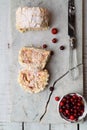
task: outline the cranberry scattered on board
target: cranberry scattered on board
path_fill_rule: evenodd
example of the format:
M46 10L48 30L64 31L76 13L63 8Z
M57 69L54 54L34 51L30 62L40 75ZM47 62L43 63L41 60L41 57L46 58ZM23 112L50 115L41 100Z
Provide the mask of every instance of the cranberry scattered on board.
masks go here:
M56 28L52 28L51 32L53 33L51 34L57 34L58 33L58 29Z
M64 50L65 48L66 47L62 45L61 47L60 45L60 50Z
M43 48L47 48L47 45L45 44L43 44Z
M60 97L56 96L55 99L57 101L61 100L60 99Z
M52 41L52 43L57 43L58 39L57 41L57 38L53 38Z

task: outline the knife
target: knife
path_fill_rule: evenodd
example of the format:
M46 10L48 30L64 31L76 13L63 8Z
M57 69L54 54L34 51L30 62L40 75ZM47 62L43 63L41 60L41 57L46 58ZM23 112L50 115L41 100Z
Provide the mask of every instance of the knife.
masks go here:
M73 80L77 79L79 75L79 72L77 58L77 48L76 33L76 16L75 1L73 0L68 0L68 28L69 42L69 73L70 73Z

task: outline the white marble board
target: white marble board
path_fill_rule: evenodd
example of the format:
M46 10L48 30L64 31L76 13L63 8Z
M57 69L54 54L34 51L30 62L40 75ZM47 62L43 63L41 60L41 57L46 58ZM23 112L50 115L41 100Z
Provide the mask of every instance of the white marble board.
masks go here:
M10 76L11 80L11 85L12 105L12 109L11 120L21 122L21 121L32 122L51 123L56 123L54 124L60 123L64 123L65 121L61 119L58 113L57 112L57 102L54 100L55 96L60 96L60 97L67 93L73 92L77 92L83 94L83 77L82 50L82 0L76 0L76 19L77 27L76 25L77 35L77 55L78 59L79 77L77 80L72 80L69 73L68 74L69 66L69 48L68 27L68 0L14 0L16 1L11 1L11 25L12 43L10 47L11 51L9 52L11 53L10 58L12 59L11 66ZM17 81L17 78L18 72L20 68L18 61L18 53L21 47L26 46L30 46L32 45L37 47L43 45L45 42L48 46L47 50L48 49L52 50L54 51L54 55L50 58L49 62L46 68L49 70L50 76L49 84L47 88L44 91L37 94L31 94L24 91L19 85ZM50 26L49 30L45 31L32 31L24 33L23 34L17 31L15 27L15 15L16 9L20 6L26 6L24 5L31 6L36 6L45 7L49 10L50 14ZM52 27L57 27L59 31L57 35L52 35L51 32ZM49 87L52 86L57 79L60 79L55 83L55 88L52 94L49 90ZM55 37L58 38L58 43L54 44L50 41ZM66 50L62 51L58 48L62 45L66 46L65 47L65 49Z

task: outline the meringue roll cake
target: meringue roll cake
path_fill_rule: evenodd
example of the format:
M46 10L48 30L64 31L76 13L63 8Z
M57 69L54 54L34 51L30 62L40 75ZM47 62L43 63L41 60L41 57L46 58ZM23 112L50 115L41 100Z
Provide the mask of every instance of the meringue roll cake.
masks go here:
M18 77L18 81L21 87L25 89L23 90L25 90L31 93L37 93L45 89L48 83L49 75L47 70L45 69L46 70L42 70L34 71L36 70L32 71L34 70L30 71L28 69L24 69L20 71Z
M28 47L23 47L19 52L18 61L19 59L19 64L23 66L28 68L29 70L34 69L40 70L44 69L48 60L50 56L50 52L51 51L40 48Z
M47 9L46 8L36 7L19 7L16 12L16 26L17 30L21 31L19 32L24 32L30 30L44 30L48 29L49 19L49 14Z

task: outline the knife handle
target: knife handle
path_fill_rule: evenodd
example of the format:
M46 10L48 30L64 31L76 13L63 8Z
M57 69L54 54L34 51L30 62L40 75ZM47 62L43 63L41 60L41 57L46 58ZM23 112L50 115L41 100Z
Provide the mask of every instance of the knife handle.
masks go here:
M79 75L79 71L77 57L77 52L74 41L71 39L70 38L69 51L69 72L73 80L77 79Z

